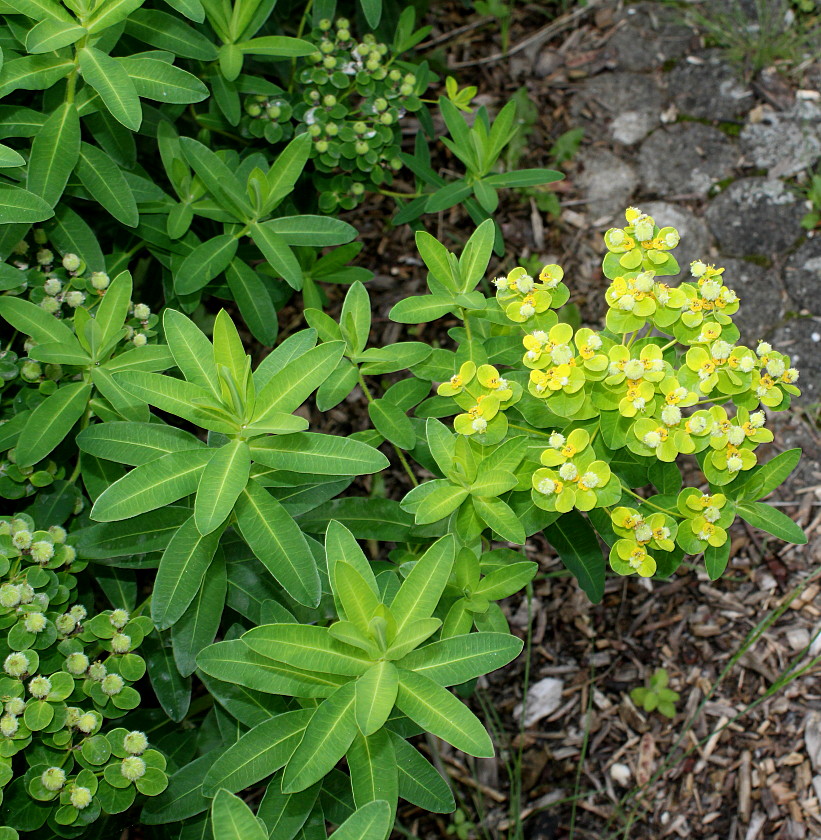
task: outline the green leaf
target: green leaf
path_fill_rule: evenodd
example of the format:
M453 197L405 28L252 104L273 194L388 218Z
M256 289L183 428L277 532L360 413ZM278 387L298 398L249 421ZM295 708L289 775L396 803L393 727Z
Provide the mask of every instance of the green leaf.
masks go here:
M62 20L48 19L42 20L28 32L25 40L26 50L29 54L37 54L53 52L74 43L86 34L87 30L81 26L69 24Z
M148 57L119 58L119 63L125 69L134 85L137 93L141 97L165 103L186 104L200 102L208 97L208 89L202 81L192 74L167 62Z
M170 506L152 513L135 517L122 522L93 525L72 532L72 542L76 545L80 558L97 560L129 556L164 550L174 533L190 516L190 510L180 506Z
M370 664L361 651L334 638L325 627L287 623L262 625L247 631L241 638L246 645L258 654L308 671L351 676L359 676L367 670Z
M390 831L393 823L393 815L389 802L379 800L371 802L360 808L341 825L331 836L330 840L384 840Z
M376 473L390 465L388 459L376 449L360 441L331 435L304 432L294 434L273 436L251 442L251 453L254 461L275 469L318 475L359 475Z
M459 259L459 265L462 282L461 292L466 292L472 290L485 273L491 256L495 237L494 221L487 219L473 233L466 244Z
M155 632L144 640L142 652L145 656L148 674L153 690L165 713L171 720L178 723L184 719L189 709L191 698L191 678L183 678L176 670L170 646L165 643L165 638Z
M136 201L127 181L119 167L107 154L95 146L82 142L76 168L77 175L83 185L93 198L117 220L130 227L136 227L140 221Z
M282 780L276 776L269 784L256 815L267 825L269 840L294 840L305 823L315 804L321 788L321 782L296 794L283 794L280 788Z
M185 612L197 594L203 579L213 559L222 533L221 529L204 536L198 531L193 516L181 525L168 543L159 564L151 601L151 616L157 628L163 630L172 626Z
M176 293L180 295L191 294L203 288L209 282L224 271L234 258L238 247L238 239L231 234L224 234L209 239L197 246L185 259L174 276L174 285Z
M398 690L398 672L393 663L383 660L373 665L356 681L355 698L355 716L360 732L367 736L375 734L383 726L393 709Z
M201 534L209 534L225 521L233 509L238 497L248 482L250 472L251 458L249 447L244 440L236 439L227 443L214 453L204 469L198 486L194 509L196 526Z
M64 323L29 301L11 296L1 296L0 301L0 315L17 330L24 335L32 337L36 342L42 344L57 342L75 347L75 352L80 350L79 344L70 328Z
M210 796L221 787L232 792L242 790L273 774L286 764L301 740L313 713L306 708L281 714L259 724L246 733L217 759L206 775L203 784L203 794Z
M214 61L217 57L217 50L210 40L175 16L160 11L139 9L129 16L126 26L126 32L141 41L160 50L166 50L180 57L203 61Z
M803 530L791 519L780 511L764 503L758 502L739 502L736 508L738 515L751 525L764 531L786 542L802 545L807 543L807 537Z
M366 737L360 734L355 738L346 756L351 779L355 805L359 807L375 801L387 801L395 812L398 799L398 773L392 741L387 730L381 729Z
M318 604L321 592L320 582L315 560L300 528L278 501L256 482L251 479L240 495L235 510L239 531L254 553L289 594L298 602L310 606Z
M454 307L454 303L451 299L436 295L421 295L406 298L400 301L390 310L389 318L397 323L412 324L419 324L435 320L449 313Z
M729 538L722 546L716 547L710 545L705 549L704 554L706 570L711 580L717 580L724 572L728 564L731 545Z
M108 0L97 5L92 15L88 19L87 28L90 34L97 34L125 20L146 1L144 0Z
M493 757L494 751L490 738L481 723L472 712L450 692L430 679L411 671L400 670L397 706L408 717L425 730L441 738L456 748L476 757Z
M202 793L202 781L207 771L223 750L211 750L182 767L170 776L168 788L161 795L147 799L139 820L146 825L155 825L176 822L206 811L211 803Z
M78 447L83 451L102 458L131 466L139 466L169 453L195 449L202 449L205 444L186 431L159 423L107 422L93 425L81 431L77 437Z
M439 813L450 813L456 808L452 791L447 783L432 765L412 746L395 732L389 731L395 752L399 784L399 794L403 799L428 811Z
M90 384L79 382L62 386L34 409L22 433L16 448L16 461L19 468L32 466L47 456L65 437L85 412L92 389Z
M401 642L401 633L414 622L431 616L440 598L449 577L453 563L455 550L453 537L449 535L438 540L432 545L427 550L415 564L398 591L391 604L391 610L397 622L396 639Z
M417 231L415 238L417 249L426 266L435 279L455 293L460 290L453 274L452 266L447 248L434 237L425 231Z
M504 540L519 544L524 544L526 537L524 529L518 517L509 505L500 499L488 497L473 496L472 501L475 511L484 523Z
M134 132L138 130L142 120L142 112L139 99L134 85L124 68L114 59L94 47L84 46L79 53L79 64L84 80L96 90L108 111L123 125Z
M353 226L341 220L325 216L309 215L295 215L272 220L264 223L262 227L280 237L288 246L296 246L319 247L341 245L351 241L356 237L357 231Z
M0 74L0 97L4 97L16 90L45 90L67 75L74 67L74 61L64 56L50 55L33 55L14 59L5 63Z
M442 686L458 685L504 666L521 653L523 642L510 634L483 632L451 637L416 649L397 663L400 668L422 674Z
M25 15L35 20L51 20L64 23L74 23L74 19L70 15L67 10L53 0L14 0L14 4L13 8L16 13Z
M25 165L25 158L13 149L3 144L0 144L0 168L11 168ZM6 291L6 288L14 288L14 286L8 287L5 284L5 278L1 289Z
M371 421L376 431L390 442L402 449L412 449L416 442L416 434L410 419L402 409L385 399L378 399L368 403L368 413Z
M253 422L262 422L275 413L292 413L315 391L335 368L341 359L345 345L342 341L326 343L312 349L285 365L282 369L272 376L257 396L256 411Z
M26 189L39 196L52 207L57 203L76 164L80 153L80 123L77 111L73 103L64 103L53 112L33 141L27 172Z
M188 318L177 310L166 309L163 315L163 326L169 347L176 363L187 380L209 392L217 400L221 399L220 383L213 355L213 347L203 332Z
M312 43L301 39L282 36L264 36L237 43L236 47L246 54L285 58L300 57L309 55L317 49Z
M488 176L483 179L486 184L496 187L518 188L541 185L564 179L563 173L547 169L523 169Z
M27 224L43 221L53 216L54 212L49 204L37 195L22 188L6 184L0 184L0 225Z
M782 484L797 466L802 454L802 449L795 448L781 453L766 463L755 467L745 479L738 486L734 483L724 489L731 498L750 501L757 500L766 496Z
M265 223L254 223L251 227L251 237L271 267L294 289L300 290L304 281L302 270L293 252L284 239L271 229L269 221Z
M576 578L579 584L593 603L599 603L603 597L605 580L605 559L594 531L582 514L576 511L569 511L544 529L545 536L558 553L563 563Z
M256 339L265 346L274 345L278 331L277 313L267 288L257 272L241 259L234 258L225 271L225 276L232 295L248 328Z
M307 727L301 742L289 761L283 777L282 790L287 793L305 789L326 775L346 753L354 738L357 730L354 712L354 684L350 682L340 687L318 707Z
M243 221L247 221L253 217L253 211L246 197L242 184L228 166L210 149L192 138L181 137L180 146L186 159L202 181L215 201L224 209Z
M170 453L137 467L109 487L95 502L91 515L96 521L116 521L163 507L195 492L206 464L213 454L206 449Z
M311 139L307 133L296 136L277 157L266 174L268 189L265 205L268 211L274 207L284 198L292 192L297 180L302 173L311 151Z
M427 493L415 509L415 522L419 525L429 524L440 521L455 511L469 495L468 489L452 484L446 480L436 480L425 484L436 484L437 486Z
M248 806L238 797L225 790L219 790L214 798L211 811L211 819L214 835L222 840L268 840L267 833L257 820Z

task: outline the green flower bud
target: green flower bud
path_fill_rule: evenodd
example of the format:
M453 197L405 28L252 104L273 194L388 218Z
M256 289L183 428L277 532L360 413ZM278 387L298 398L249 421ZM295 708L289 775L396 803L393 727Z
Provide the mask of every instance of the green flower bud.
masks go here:
M112 626L119 630L123 628L129 622L129 613L125 609L120 608L113 610L109 616L109 621Z
M123 759L121 766L121 774L130 781L135 781L142 777L146 771L146 765L143 759L135 755L131 755Z
M14 697L7 701L5 705L5 710L9 715L19 716L25 711L26 703L22 698Z
M404 96L408 96L412 95L414 90L414 86L403 82L399 89L400 94Z
M30 665L28 658L24 653L15 652L8 655L4 661L4 670L10 676L18 678L24 676L28 672Z
M103 679L101 683L101 691L108 696L116 696L121 692L125 684L123 679L119 674L109 673Z
M123 654L129 651L131 644L131 638L125 634L117 633L112 638L111 643L113 652L119 654Z
M31 612L26 614L23 623L26 631L32 633L37 634L43 631L47 624L46 616L39 612Z
M83 652L76 652L69 655L66 659L66 667L69 673L75 676L78 676L85 673L89 666L89 659Z
M67 536L67 531L61 526L57 525L53 525L48 528L48 533L51 535L54 542L60 544L65 543Z
M107 273L99 271L91 273L90 280L92 286L99 291L107 289L110 283L110 279Z
M101 662L95 662L89 666L88 672L91 679L97 681L101 681L107 676L107 667Z
M389 160L389 166L392 170L397 171L402 168L402 160L396 157Z
M358 121L353 124L353 129L356 134L364 134L367 130L367 126L365 122L361 121Z
M51 692L51 681L46 677L41 675L33 678L30 681L28 685L29 691L34 698L38 699L43 699Z
M374 107L377 112L382 112L388 108L388 103L386 99L379 97L374 102Z
M73 253L68 253L63 256L62 263L65 270L71 272L75 272L80 268L82 261L79 256Z
M79 810L83 810L91 804L92 800L92 792L86 787L80 786L76 786L71 790L70 797L70 801L71 805Z
M332 107L336 105L337 101L336 97L332 94L328 94L323 97L322 102L325 107Z
M62 365L55 363L50 363L45 366L45 375L48 380L57 381L63 376L63 370Z
M380 118L380 122L385 125L391 125L394 121L394 117L388 112L386 112L381 114Z
M144 321L148 320L151 314L151 309L145 304L139 303L134 305L133 311L133 315L137 320Z
M5 714L0 719L0 733L5 737L13 737L17 732L19 728L19 722L16 716Z
M44 282L44 290L47 295L54 295L59 294L62 289L62 283L57 277L48 277Z
M322 154L328 151L329 145L328 141L324 140L319 140L315 142L315 147L318 153Z
M43 310L49 314L55 314L60 307L60 304L55 297L46 296L40 301L39 305Z
M259 117L262 113L262 107L258 103L254 102L245 102L245 110L248 115L254 118Z
M86 734L90 733L98 726L98 715L92 712L81 713L77 719L75 725L77 729Z
M365 187L361 182L355 181L351 186L351 193L356 196L362 195L365 191Z
M72 546L66 545L63 550L64 564L66 567L70 566L76 557L76 549ZM83 509L81 504L79 509L74 511L75 515Z
M331 20L327 19L320 19L318 26L321 31L327 31L332 28L332 24Z
M394 67L388 74L388 78L392 81L398 81L402 76L401 71Z
M364 42L357 45L356 50L360 57L366 57L370 51L371 48L369 44Z
M0 606L7 608L12 608L17 606L21 601L21 595L19 586L7 583L0 586Z
M26 550L32 545L32 533L28 530L19 530L12 537L12 543L14 547L20 550Z
M24 240L22 240L14 246L13 251L14 255L25 255L29 250L29 244Z
M318 102L320 98L320 93L316 90L310 90L307 94L308 99L312 102Z
M76 621L70 614L59 615L55 620L55 627L60 635L65 636L73 632L76 626Z
M321 53L327 55L334 52L335 48L334 44L328 40L323 40L320 44L319 48Z
M40 540L32 543L30 551L32 560L38 563L43 564L48 562L54 557L54 544L46 540Z
M342 42L346 42L350 40L350 31L347 29L337 29L337 36L338 40Z
M336 22L336 26L337 30L346 30L350 28L350 24L348 18L338 18Z
M33 598L35 593L33 588L27 583L19 584L20 599L21 603L27 604L31 602Z
M69 611L69 613L76 621L80 622L84 620L87 616L87 612L86 608L81 605L73 605Z
M371 57L365 62L366 69L370 71L374 71L378 69L380 65L380 60L376 57Z
M42 375L42 367L37 361L27 360L21 365L20 370L21 378L28 382L38 382Z
M77 308L83 304L85 300L85 293L78 290L72 290L67 293L64 299L66 304L71 308Z
M322 129L320 125L315 123L308 126L308 133L311 137L318 138L322 133Z
M33 237L35 244L40 245L44 245L48 240L47 235L43 229L38 228L33 231Z
M325 56L322 62L324 68L331 70L335 68L337 64L336 58L332 56Z
M146 335L142 333L136 333L133 338L132 341L135 347L144 347L147 343L148 340Z
M331 122L326 125L325 130L327 134L332 137L338 135L339 129L338 124Z
M54 792L61 790L65 783L66 779L65 771L58 767L51 767L41 773L41 783L44 788L49 791Z
M319 63L322 59L322 53L317 50L309 55L307 58L308 61L314 64Z
M38 264L42 266L51 264L54 260L54 256L53 252L47 249L41 249L37 251L36 257Z
M266 110L266 114L270 119L275 120L279 118L282 112L282 110L280 106L274 103L267 106Z
M132 755L140 755L148 748L148 740L145 734L139 730L134 730L125 735L123 741L123 747L125 751Z
M360 140L355 143L355 150L356 154L361 155L366 155L370 148L367 142L363 140Z

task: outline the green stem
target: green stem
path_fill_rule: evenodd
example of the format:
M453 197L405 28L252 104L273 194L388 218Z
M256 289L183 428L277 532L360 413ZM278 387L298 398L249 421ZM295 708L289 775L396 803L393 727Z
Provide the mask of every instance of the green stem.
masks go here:
M401 449L391 442L391 444L400 462L414 487L418 486L419 483L410 466L410 465ZM357 374L359 383L369 403L375 402L374 398L369 389L359 369L357 369Z
M472 332L467 311L464 307L460 307L461 311L467 339L469 342L472 341Z
M645 505L668 515L682 519L688 518L677 512L663 508L648 500L638 494L622 482L622 486L624 491L631 495Z
M301 18L298 27L296 36L298 39L302 37L308 17L311 12L313 4L313 0L309 0L306 4ZM296 73L296 57L291 58L291 70L288 88L288 93L292 93L294 88Z
M379 188L377 192L382 195L396 198L413 199L421 197L424 194L420 192L410 193L402 193Z
M80 423L79 432L86 428L89 424L92 413L89 401ZM77 462L71 475L68 480L68 483L73 484L79 478L81 471L81 461L78 454Z

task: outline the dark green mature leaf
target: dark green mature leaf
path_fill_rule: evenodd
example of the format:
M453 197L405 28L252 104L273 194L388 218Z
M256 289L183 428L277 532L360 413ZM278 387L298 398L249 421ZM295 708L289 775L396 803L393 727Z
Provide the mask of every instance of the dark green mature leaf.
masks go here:
M192 138L182 137L179 142L186 159L206 186L215 201L238 219L245 221L253 218L253 211L247 199L243 186L225 163L213 152L205 146Z
M214 61L217 57L216 48L210 40L177 17L161 11L140 9L129 16L126 26L127 33L149 45L161 50L166 50L180 57L203 61Z
M97 34L123 21L146 1L144 0L110 0L99 5L89 17L87 23L88 31L92 34Z
M225 790L218 790L212 804L211 819L213 830L220 840L267 840L265 831L244 801Z
M0 185L0 225L10 225L20 223L31 223L43 221L54 215L54 211L50 205L37 195L22 188L4 183Z
M161 102L180 104L200 102L208 97L208 90L205 84L192 74L167 62L148 57L134 57L118 59L131 79L139 96Z
M212 802L202 794L202 782L208 770L224 749L210 751L184 766L170 777L168 788L158 796L148 798L140 816L141 822L147 825L155 825L176 822L206 811Z
M32 466L47 456L66 436L74 425L82 416L86 409L92 389L91 385L81 382L62 386L36 408L30 416L16 448L17 465L21 467Z
M302 270L293 251L283 238L270 228L270 223L254 223L251 228L251 237L271 267L294 289L301 290L304 280Z
M254 461L276 469L319 475L360 475L378 472L389 465L388 459L376 449L360 441L329 435L305 432L296 434L271 436L251 442L251 450Z
M26 51L30 54L39 54L53 52L74 43L86 34L87 30L81 26L68 24L64 21L58 21L54 19L43 19L29 31L25 39Z
M736 508L738 515L751 525L764 531L786 542L802 545L807 543L807 536L799 525L782 512L765 503L757 502L740 502Z
M206 240L195 248L186 258L175 274L174 279L175 291L181 295L190 294L197 291L203 287L211 280L225 270L234 258L238 247L238 239L229 233Z
M367 736L360 734L356 736L346 756L356 806L361 807L371 802L387 801L391 807L392 812L395 812L399 793L398 771L392 741L387 729L382 728Z
M0 315L17 330L22 334L31 337L40 344L55 342L75 346L78 351L80 346L70 328L64 323L29 301L24 299L11 296L1 296L0 301Z
M142 119L141 105L134 85L125 69L114 59L94 47L85 46L80 50L79 63L84 79L96 90L109 112L128 129L135 131L139 129Z
M170 505L157 511L133 517L121 522L96 524L72 532L72 543L76 546L79 556L85 559L98 560L144 554L164 550L172 537L183 523L191 517L191 510L181 506Z
M598 603L604 595L605 571L605 558L597 540L595 532L582 514L576 511L572 511L565 514L543 530L548 540L558 553L563 563L576 578L582 588L593 603Z
M399 794L403 799L428 811L439 813L450 813L456 808L453 794L448 784L437 771L419 752L397 733L389 730L396 757L399 785Z
M64 56L50 55L33 55L14 59L5 63L0 74L0 97L4 97L16 90L45 90L67 75L74 67L74 61Z
M360 808L341 825L331 836L330 840L383 840L390 831L393 821L393 813L389 803L383 800L371 802Z
M149 679L157 699L165 712L172 721L179 722L186 716L191 700L191 677L182 677L176 669L171 648L162 636L155 631L152 635L144 640L144 651Z
M136 227L139 222L139 215L136 201L127 181L119 167L105 152L93 145L82 143L79 150L79 157L76 168L77 175L83 185L94 198L117 220L130 227Z
M251 454L247 443L240 439L234 439L225 444L213 454L202 474L197 490L195 505L195 520L197 528L201 534L209 534L225 521L230 514L240 494L248 482L251 464Z
M200 440L184 430L158 423L106 422L88 427L77 435L77 442L80 449L91 454L131 466L139 466L167 454L192 449L202 449L204 445Z
M235 258L225 270L225 276L232 295L248 328L256 339L264 345L271 346L275 342L278 331L277 313L267 288L257 272L242 260Z

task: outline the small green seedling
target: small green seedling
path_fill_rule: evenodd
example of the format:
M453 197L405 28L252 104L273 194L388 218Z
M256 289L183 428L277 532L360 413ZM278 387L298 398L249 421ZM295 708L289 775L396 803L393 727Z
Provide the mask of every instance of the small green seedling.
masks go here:
M674 718L676 714L675 705L680 697L679 693L668 688L669 676L665 668L657 668L650 679L648 686L635 688L630 692L630 696L634 703L641 707L647 712L657 711L668 718Z

